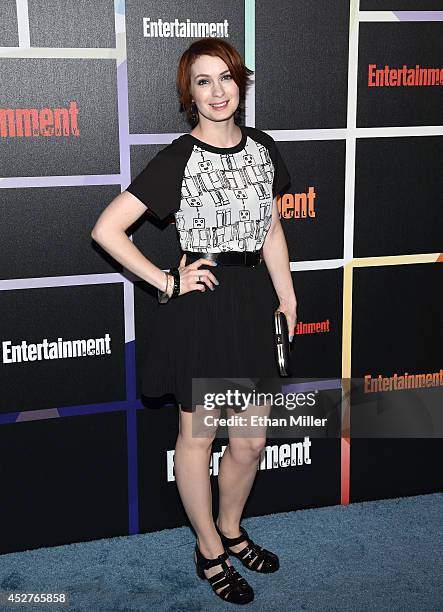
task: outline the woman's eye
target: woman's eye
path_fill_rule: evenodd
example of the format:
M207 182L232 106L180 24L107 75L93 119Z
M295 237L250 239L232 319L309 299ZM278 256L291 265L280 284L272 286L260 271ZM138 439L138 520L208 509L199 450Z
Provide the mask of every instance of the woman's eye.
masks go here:
M207 82L207 79L202 79L198 81L198 85L202 85L200 84ZM232 76L228 74L229 75L224 75L223 78L227 77L228 79L232 79Z

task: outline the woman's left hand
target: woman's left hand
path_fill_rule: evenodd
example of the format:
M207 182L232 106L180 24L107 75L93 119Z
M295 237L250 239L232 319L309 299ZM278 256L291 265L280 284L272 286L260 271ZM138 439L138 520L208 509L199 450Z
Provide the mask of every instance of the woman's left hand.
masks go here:
M294 337L297 318L296 309L297 311L297 301L293 305L289 306L285 304L280 304L277 310L283 312L286 316L288 327L289 341L292 343Z

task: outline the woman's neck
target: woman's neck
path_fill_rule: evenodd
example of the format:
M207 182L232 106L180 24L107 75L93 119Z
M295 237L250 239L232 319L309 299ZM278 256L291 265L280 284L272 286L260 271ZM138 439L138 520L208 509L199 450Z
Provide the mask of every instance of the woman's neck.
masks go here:
M216 147L227 148L234 147L241 141L242 135L240 127L234 123L232 126L221 125L215 128L211 126L201 128L200 123L189 133L201 141Z

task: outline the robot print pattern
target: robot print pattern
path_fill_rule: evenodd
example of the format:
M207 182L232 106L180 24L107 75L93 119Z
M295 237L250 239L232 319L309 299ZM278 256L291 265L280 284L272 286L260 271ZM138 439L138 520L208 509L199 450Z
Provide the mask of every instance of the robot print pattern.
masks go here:
M267 148L248 136L245 147L241 151L227 154L212 152L195 145L187 162L182 180L181 201L180 208L174 215L182 249L190 251L222 252L229 251L252 251L259 250L263 244L272 219L272 188L274 173L274 167Z

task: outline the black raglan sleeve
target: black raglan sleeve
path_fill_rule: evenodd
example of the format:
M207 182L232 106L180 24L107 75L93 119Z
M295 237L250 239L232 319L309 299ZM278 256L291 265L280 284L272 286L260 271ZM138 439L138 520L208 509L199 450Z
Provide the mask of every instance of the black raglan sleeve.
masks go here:
M275 141L271 138L270 149L270 154L274 167L273 192L273 197L279 194L284 193L284 189L289 186L291 182L291 178L285 163L280 153L278 146Z
M186 161L182 147L174 141L158 152L155 156L137 176L130 183L126 190L138 198L151 211L162 221L169 215L180 209L183 172Z

